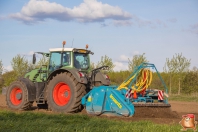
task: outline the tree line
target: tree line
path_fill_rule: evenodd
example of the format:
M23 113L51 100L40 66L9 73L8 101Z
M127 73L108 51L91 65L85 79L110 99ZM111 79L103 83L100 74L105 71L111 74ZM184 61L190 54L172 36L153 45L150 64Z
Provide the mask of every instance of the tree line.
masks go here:
M171 58L167 58L165 63L164 65L163 72L160 72L161 75L167 86L168 86L169 94L189 94L198 92L198 68L194 67L191 71L189 68L190 68L191 60L184 57L181 52L180 54L176 54ZM37 68L44 64L48 63L48 61L46 57L41 58L38 63L34 66L31 61L30 63L24 56L18 54L12 59L11 64L13 70L11 71L4 71L3 64L3 63L0 59L0 88L11 85L10 84L10 83L25 75L25 73L35 68ZM143 54L139 55L135 55L131 58L128 58L128 70L114 71L115 64L113 62L111 58L106 55L102 56L100 61L96 63L91 62L91 67L92 69L105 65L109 66L108 74L111 80L112 84L118 85L122 83L134 70L137 65L138 67L141 63L145 62L149 62L146 57L144 52ZM150 88L155 89L162 89L163 85L161 81L156 72L153 72L153 79Z
M36 68L39 68L41 65L49 63L48 62L48 61L46 57L44 55L34 66L32 62L28 61L28 60L25 56L18 54L14 57L13 57L11 62L12 70L10 71L6 71L8 70L4 69L2 60L0 60L0 91L2 87L6 87L8 86L14 81L20 78L21 77L22 77L28 72Z

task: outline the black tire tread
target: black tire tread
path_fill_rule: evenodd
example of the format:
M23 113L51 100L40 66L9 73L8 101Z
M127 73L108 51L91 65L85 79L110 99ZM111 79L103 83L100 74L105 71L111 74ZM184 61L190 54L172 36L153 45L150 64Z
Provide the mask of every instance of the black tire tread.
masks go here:
M28 101L28 93L26 85L22 82L20 81L16 81L10 84L12 85L9 86L7 91L9 91L12 89L13 85L18 85L22 86L20 87L23 91L25 94L25 96L21 98L24 98L24 102L22 102L22 105L18 108L13 105L12 104L9 97L10 95L10 93L8 92L6 94L6 102L8 107L12 109L25 110L30 110L32 106L32 102Z
M85 85L78 82L74 76L70 73L69 72L66 72L58 74L52 78L48 84L47 89L47 97L48 109L49 109L56 112L71 113L77 112L81 110L80 108L81 102L82 97L86 94L85 89ZM57 109L59 108L54 108L54 106L53 106L51 101L50 103L49 97L50 99L49 95L51 88L49 90L49 88L52 84L52 87L57 80L55 80L60 78L63 78L68 79L71 83L70 82L71 86L69 87L73 89L75 93L75 97L73 97L73 102L71 102L71 104L65 109L67 110Z

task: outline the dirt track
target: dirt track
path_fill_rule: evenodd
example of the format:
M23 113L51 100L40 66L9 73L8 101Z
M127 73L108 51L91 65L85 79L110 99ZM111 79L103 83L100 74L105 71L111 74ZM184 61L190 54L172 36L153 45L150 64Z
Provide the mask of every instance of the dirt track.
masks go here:
M108 118L118 120L130 121L134 121L147 120L152 121L156 123L165 124L170 124L174 123L178 124L179 120L180 122L182 118L182 115L188 114L190 113L195 115L195 120L198 121L198 103L194 102L185 102L173 101L169 101L170 105L171 103L171 108L167 109L160 108L147 108L149 107L143 108L135 108L136 112L134 116L129 118L121 117L102 116L100 117L103 118ZM6 104L5 97L4 95L0 95L0 109L9 110L9 109ZM39 110L35 109L32 111L39 112L54 113L49 111L43 110ZM86 111L84 110L79 114L86 114Z

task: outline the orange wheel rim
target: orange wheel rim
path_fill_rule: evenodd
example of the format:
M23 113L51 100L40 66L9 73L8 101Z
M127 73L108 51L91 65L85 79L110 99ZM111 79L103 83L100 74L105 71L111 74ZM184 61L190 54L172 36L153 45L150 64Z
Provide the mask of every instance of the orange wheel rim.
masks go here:
M63 106L69 103L71 96L71 92L70 88L66 83L62 82L58 83L54 88L53 93L53 98L55 103L59 106Z
M12 104L18 106L16 105L20 105L22 101L22 90L18 87L14 87L16 88L13 88L10 95L10 99Z

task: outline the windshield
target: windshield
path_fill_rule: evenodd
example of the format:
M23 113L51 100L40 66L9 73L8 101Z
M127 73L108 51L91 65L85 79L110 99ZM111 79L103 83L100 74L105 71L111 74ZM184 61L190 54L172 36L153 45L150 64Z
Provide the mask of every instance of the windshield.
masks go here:
M74 55L74 67L78 69L88 69L89 67L89 61L88 54L78 53L75 52Z

